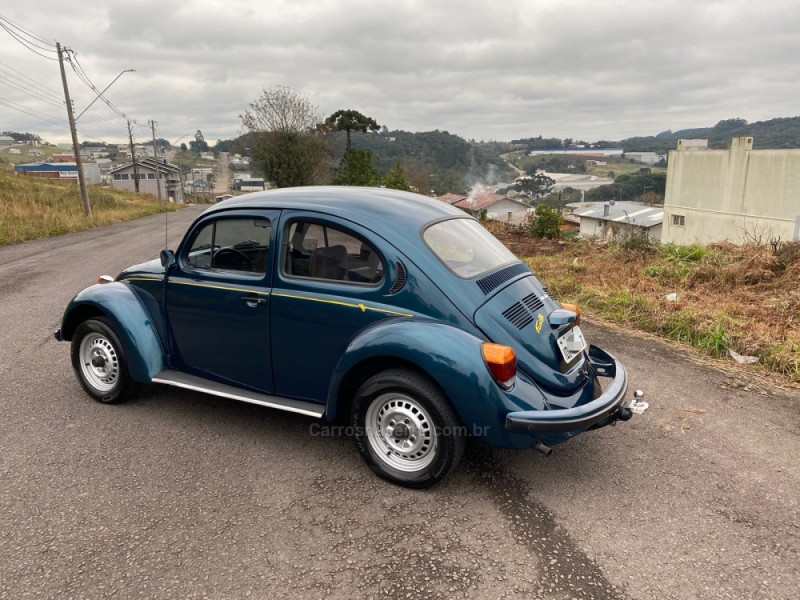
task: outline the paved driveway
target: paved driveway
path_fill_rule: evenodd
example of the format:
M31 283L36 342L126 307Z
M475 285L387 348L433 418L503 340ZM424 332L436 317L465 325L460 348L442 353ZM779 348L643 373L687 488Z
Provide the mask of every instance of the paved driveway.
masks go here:
M795 598L800 585L798 394L765 389L693 362L689 355L659 342L587 324L589 339L619 355L629 369L634 385L645 390L652 409L632 422L579 437L545 458L534 452L511 452L472 443L457 475L431 491L413 492L382 483L365 467L348 438L310 436L312 419L170 388L152 387L131 403L107 407L91 401L80 389L69 366L68 346L51 339L68 299L102 273L115 274L129 264L155 257L165 241L162 215L113 227L0 249L0 598L322 598L386 597L501 598ZM172 248L199 209L169 215Z

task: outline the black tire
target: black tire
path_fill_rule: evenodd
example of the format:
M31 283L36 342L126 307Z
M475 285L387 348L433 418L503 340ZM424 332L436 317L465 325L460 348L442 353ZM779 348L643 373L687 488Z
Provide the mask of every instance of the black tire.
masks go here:
M77 378L86 392L96 401L106 404L116 404L129 399L135 395L140 386L130 378L125 350L110 322L102 317L95 317L79 324L72 338L71 347L71 362ZM92 355L97 363L86 361Z
M466 432L452 406L437 386L425 376L406 368L394 368L374 375L361 386L355 395L351 415L357 448L369 467L380 477L392 483L409 488L425 488L434 485L452 473L460 462L466 443ZM399 434L396 440L390 432Z

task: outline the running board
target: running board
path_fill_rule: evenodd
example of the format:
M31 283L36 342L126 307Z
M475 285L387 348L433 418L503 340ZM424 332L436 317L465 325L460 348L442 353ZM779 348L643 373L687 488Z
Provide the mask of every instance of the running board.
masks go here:
M323 405L251 391L199 377L175 370L166 370L159 373L152 379L152 383L158 383L187 389L258 405L319 418L324 415L326 409Z

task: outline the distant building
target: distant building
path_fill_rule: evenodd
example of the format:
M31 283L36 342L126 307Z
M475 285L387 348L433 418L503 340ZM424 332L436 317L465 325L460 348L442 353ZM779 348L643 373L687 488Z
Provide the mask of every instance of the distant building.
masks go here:
M452 194L446 194L437 198L438 200L452 205L462 209L477 217L478 217L485 208L487 217L494 220L518 224L524 221L530 211L530 206L502 195L487 193L476 193L468 196Z
M5 146L9 146L15 144L16 142L13 137L8 136L4 135L0 135L0 147Z
M753 137L741 137L732 139L731 148L726 150L709 150L706 145L687 144L696 140L679 140L677 150L670 151L664 208L665 218L662 241L681 244L706 243L725 240L737 243L748 241L778 239L785 241L800 239L800 149L773 149L753 150Z
M264 178L255 178L251 177L244 179L235 179L233 183L233 189L239 191L247 192L264 190L269 188Z
M21 150L20 148L12 147L7 149L8 154L21 155Z
M647 206L636 202L611 202L607 203L592 203L588 206L582 207L573 211L572 216L580 217L580 234L585 237L592 237L606 239L613 239L619 236L640 233L645 233L650 240L658 242L661 238L664 209L660 207Z
M539 149L528 151L528 156L547 155L571 155L587 157L622 157L624 153L624 148L555 148L551 149Z
M158 163L159 178L161 183L161 196L171 202L181 204L185 202L181 180L180 168L161 159ZM137 167L139 182L139 192L158 196L158 189L156 175L156 161L152 158L146 158L137 162ZM112 189L135 192L135 184L133 163L128 163L109 171Z
M78 175L77 164L74 162L62 162L58 163L34 163L19 165L15 166L15 172L28 176L48 178L77 183L78 181ZM88 185L99 185L101 181L100 171L98 165L94 163L84 162L83 167L84 179Z
M71 153L70 154L62 153L55 153L51 155L51 161L55 163L59 163L63 162L65 163L72 162L76 161L75 155Z
M45 154L44 152L40 150L35 148L32 148L28 150L28 156L38 157L42 157L46 155Z
M650 152L625 152L624 157L644 164L654 165L660 161L666 159L666 155L662 153Z

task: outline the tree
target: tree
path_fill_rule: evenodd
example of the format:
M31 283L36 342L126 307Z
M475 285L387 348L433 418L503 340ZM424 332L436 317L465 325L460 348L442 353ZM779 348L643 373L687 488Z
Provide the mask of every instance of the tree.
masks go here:
M374 119L370 118L355 110L338 110L327 118L324 123L325 127L328 131L346 131L347 140L346 153L350 152L352 148L351 141L351 131L359 131L363 133L380 130L380 126Z
M368 150L355 149L345 154L340 164L339 170L332 182L335 185L366 186L375 187L381 185L381 180L380 173L374 163L374 154Z
M522 194L533 197L540 197L549 193L555 185L555 180L541 173L533 174L535 175L519 178L516 184L512 187Z
M204 139L202 132L198 129L195 135L195 140L190 142L189 146L190 146L191 151L196 153L205 152L209 150L208 143Z
M185 143L181 143L180 146L180 151L182 152L186 152L188 149Z
M530 232L533 237L555 239L560 237L560 228L564 220L560 212L547 205L543 204L536 207L536 217L533 221L530 227Z
M325 178L329 152L325 138L318 128L319 120L317 109L307 97L287 87L274 86L261 94L240 117L244 126L250 134L253 161L261 167L266 178L279 187L286 187L318 184Z
M386 188L401 190L406 191L411 191L411 185L407 179L401 162L398 160L395 165L387 174L384 181L384 184Z

